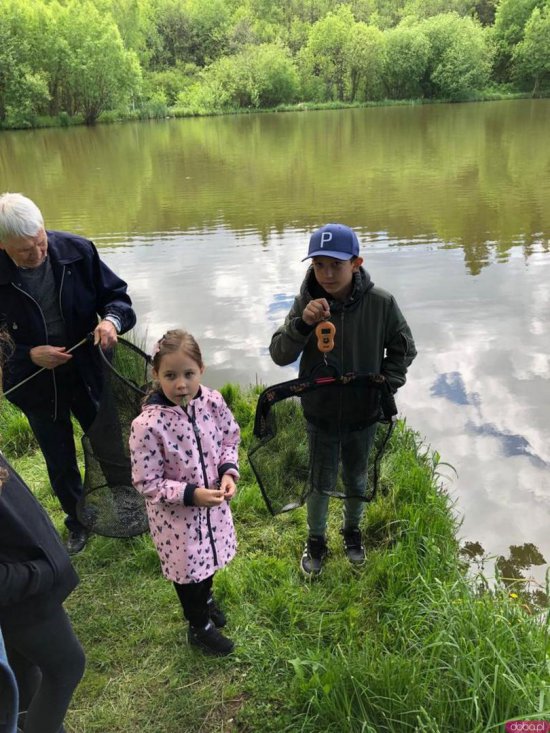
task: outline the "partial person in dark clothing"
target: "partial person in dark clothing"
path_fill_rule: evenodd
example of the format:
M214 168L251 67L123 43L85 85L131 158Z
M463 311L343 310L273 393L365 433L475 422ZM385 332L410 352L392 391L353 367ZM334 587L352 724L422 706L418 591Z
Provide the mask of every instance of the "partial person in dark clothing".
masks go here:
M64 733L63 721L73 693L83 675L85 663L84 653L61 604L78 583L78 577L72 566L68 555L47 515L23 481L0 453L0 468L6 477L0 494L0 622L10 665L15 675L19 691L19 707L24 713L24 733Z
M6 193L0 196L0 325L6 328L15 346L5 367L3 387L6 392L40 369L45 370L10 393L8 398L25 412L45 458L51 485L66 514L66 524L69 531L67 546L70 553L80 552L87 540L88 532L78 520L76 508L84 490L77 462L71 418L71 412L86 432L95 418L102 389L101 357L95 346L99 344L103 350L109 350L117 342L117 334L126 332L135 325L135 316L125 283L102 262L92 242L74 234L45 230L42 214L34 202L20 194ZM68 349L83 340L92 332L94 338L68 354Z
M16 726L18 707L18 692L14 674L8 662L1 630L0 631L0 733L16 733Z
M19 692L20 726L25 733L64 733L63 721L73 693L84 673L85 657L62 605L64 600L78 584L78 577L72 566L70 559L46 513L26 485L0 453L0 622L9 664L15 675ZM13 712L4 710L5 692L0 685L0 731L10 733L14 732ZM5 336L0 330L0 343L5 344Z

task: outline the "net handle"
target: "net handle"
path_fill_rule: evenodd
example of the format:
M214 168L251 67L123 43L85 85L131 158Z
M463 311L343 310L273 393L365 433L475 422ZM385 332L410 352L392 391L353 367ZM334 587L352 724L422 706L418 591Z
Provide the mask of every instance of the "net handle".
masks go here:
M108 359L104 351L98 346L99 352L104 362L114 374L128 386L139 394L145 396L146 392L138 387L136 384L131 381L119 372ZM117 343L121 342L132 350L145 360L147 365L151 365L152 361L151 357L133 343L122 337L118 337Z

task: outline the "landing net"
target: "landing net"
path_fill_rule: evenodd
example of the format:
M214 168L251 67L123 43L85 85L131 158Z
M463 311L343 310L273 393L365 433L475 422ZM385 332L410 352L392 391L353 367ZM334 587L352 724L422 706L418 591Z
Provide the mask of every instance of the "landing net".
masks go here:
M369 458L369 474L366 491L346 494L341 475L334 489L320 492L338 498L355 498L365 501L371 501L377 491L380 461L396 420L397 410L392 393L383 376L376 374L348 374L341 376L296 379L272 386L262 392L258 400L252 441L247 454L269 511L274 515L302 506L311 490L311 471L317 459L315 441L308 441L308 423L329 433L341 436L345 431L358 430L385 423L387 428L377 428Z
M146 532L148 527L143 497L132 487L130 455L128 443L132 420L141 412L141 405L150 377L149 373L150 359L143 351L123 338L119 338L108 359L101 349L103 372L103 389L97 416L89 430L82 437L85 464L84 493L77 509L77 515L82 524L96 534L112 537L130 537Z

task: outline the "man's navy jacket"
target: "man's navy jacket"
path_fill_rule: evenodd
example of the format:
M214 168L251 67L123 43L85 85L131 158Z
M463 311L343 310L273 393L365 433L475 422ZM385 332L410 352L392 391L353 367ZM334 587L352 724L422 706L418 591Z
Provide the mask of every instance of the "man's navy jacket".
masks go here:
M67 335L67 348L72 347L95 329L99 318L112 314L121 322L121 334L134 327L136 319L127 290L127 284L112 271L100 258L92 242L76 235L58 231L47 231L48 251ZM10 354L4 369L4 392L39 369L29 357L30 348L49 343L44 316L37 302L23 290L18 277L18 269L3 249L0 253L0 327L5 326L15 345L14 351ZM52 415L56 414L56 370L47 369L13 392L8 398L23 410L51 407ZM101 393L102 371L98 349L90 342L74 350L72 362L94 398L98 399Z

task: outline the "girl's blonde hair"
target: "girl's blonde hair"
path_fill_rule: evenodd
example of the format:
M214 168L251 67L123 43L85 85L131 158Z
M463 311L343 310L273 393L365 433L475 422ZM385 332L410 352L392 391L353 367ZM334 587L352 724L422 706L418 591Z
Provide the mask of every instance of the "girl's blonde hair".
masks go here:
M166 332L157 343L155 347L152 359L153 368L158 372L163 357L168 354L174 353L180 350L196 362L201 369L204 367L201 351L194 337L189 333L181 329L174 329Z

